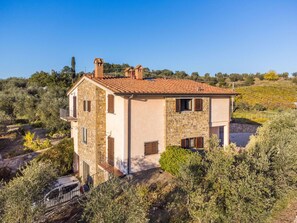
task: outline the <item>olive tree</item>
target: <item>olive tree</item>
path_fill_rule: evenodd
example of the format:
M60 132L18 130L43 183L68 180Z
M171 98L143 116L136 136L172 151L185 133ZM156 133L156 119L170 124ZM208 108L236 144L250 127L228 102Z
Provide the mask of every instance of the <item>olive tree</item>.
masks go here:
M48 189L56 179L56 170L52 166L50 162L39 162L33 161L25 166L20 172L17 176L7 183L3 185L0 191L0 222L8 222L12 223L16 222L33 222L44 213L44 206L38 206L34 207L32 203L40 201L43 197L44 191Z
M148 208L148 203L145 198L138 189L137 186L135 186L116 178L111 178L110 180L100 185L91 192L87 197L87 201L84 207L84 212L83 217L87 222L102 223L124 223L122 222L137 223L148 222L147 216Z

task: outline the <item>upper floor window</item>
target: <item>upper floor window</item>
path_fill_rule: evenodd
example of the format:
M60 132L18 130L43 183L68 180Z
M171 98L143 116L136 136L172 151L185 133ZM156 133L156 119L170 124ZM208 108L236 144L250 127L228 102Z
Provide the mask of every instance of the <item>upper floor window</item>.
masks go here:
M203 109L203 100L201 99L197 99L197 98L193 100L191 99L176 99L176 112L187 111L191 111L193 110L193 106L192 104L194 100L194 111L202 111Z
M204 138L202 137L196 137L192 138L186 138L181 140L181 147L184 148L204 148Z
M86 111L90 112L91 110L91 101L85 100L83 102L83 110Z
M110 94L108 96L108 113L114 113L114 95Z

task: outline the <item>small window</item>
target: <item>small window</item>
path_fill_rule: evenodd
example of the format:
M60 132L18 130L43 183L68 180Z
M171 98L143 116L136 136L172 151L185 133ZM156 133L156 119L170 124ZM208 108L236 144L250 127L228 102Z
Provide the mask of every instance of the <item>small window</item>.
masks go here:
M150 155L159 153L158 152L158 141L154 141L152 142L148 142L144 143L145 156L146 155Z
M83 143L87 144L87 129L86 128L82 128L82 129Z
M86 111L90 112L91 110L91 101L85 100L83 102L83 110Z
M114 95L110 94L108 96L108 113L114 113Z
M196 137L194 138L186 138L181 140L181 146L182 148L186 148L190 149L194 148L198 149L199 148L204 148L204 138L202 137Z
M187 111L192 111L192 99L176 99L176 112Z
M62 188L62 193L65 194L70 192L76 188L77 188L78 184L71 184L73 185L69 185Z

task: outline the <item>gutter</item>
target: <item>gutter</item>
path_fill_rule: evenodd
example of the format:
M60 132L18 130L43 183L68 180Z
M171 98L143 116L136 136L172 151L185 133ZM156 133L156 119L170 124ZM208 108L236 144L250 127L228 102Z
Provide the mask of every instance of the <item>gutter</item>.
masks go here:
M129 98L128 96L128 133L127 137L128 145L128 155L127 159L128 157L127 164L127 174L128 176L131 172L131 100L134 96L133 93L132 96L131 94Z

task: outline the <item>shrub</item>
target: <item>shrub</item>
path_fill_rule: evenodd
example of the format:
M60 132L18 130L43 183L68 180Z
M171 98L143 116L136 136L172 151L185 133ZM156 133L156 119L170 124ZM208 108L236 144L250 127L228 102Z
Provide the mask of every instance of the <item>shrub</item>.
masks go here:
M279 79L279 77L275 71L272 70L268 72L264 75L264 79L266 80L275 81Z
M244 84L245 86L249 86L254 84L254 77L251 75L250 75L246 77Z
M292 80L293 83L296 84L297 84L297 77L294 77Z
M148 210L148 203L146 200L145 194L142 189L135 186L122 181L117 178L111 178L110 180L100 185L96 188L91 191L87 196L87 201L84 206L84 210L83 217L87 222L102 223L122 223L126 222L128 223L133 222L137 223L148 222L147 216Z
M199 161L201 160L201 158L198 153L193 153L192 151L175 146L170 146L166 148L166 150L161 155L160 162L159 160L162 169L174 175L178 175L179 173L180 167L185 164L190 157L193 157Z
M14 175L14 174L11 169L11 168L4 166L5 167L1 167L0 170L0 179L6 182L8 182Z
M43 196L44 191L48 189L56 179L56 173L50 162L41 162L39 163L34 161L29 164L22 169L20 174L16 177L7 183L1 188L0 193L0 222L9 222L13 223L22 222L27 223L36 222L37 218L43 215L45 210L43 206L35 208L32 207L33 202L39 201Z
M58 175L66 175L71 173L72 171L73 159L74 153L73 140L71 139L64 139L58 144L54 146L48 150L39 155L37 158L38 161L50 161L54 167L58 170Z
M218 149L209 149L206 153L201 162L195 162L190 158L180 170L179 179L181 189L184 190L187 197L187 202L188 212L194 222L264 222L269 216L275 204L289 192L293 191L297 191L297 152L296 148L297 142L297 112L282 115L263 125L259 130L256 136L253 137L245 150L240 153L235 152L233 148Z
M46 139L42 141L39 138L35 139L35 135L36 134L29 131L25 134L24 138L24 142L23 144L25 148L25 150L31 150L36 151L44 149L51 147L51 143L49 139Z
M263 111L267 110L266 107L261 104L258 104L258 103L254 105L253 108L255 110L259 111Z
M251 109L251 107L248 103L242 102L237 102L235 106L236 106L236 109L243 110L247 110L247 111Z

